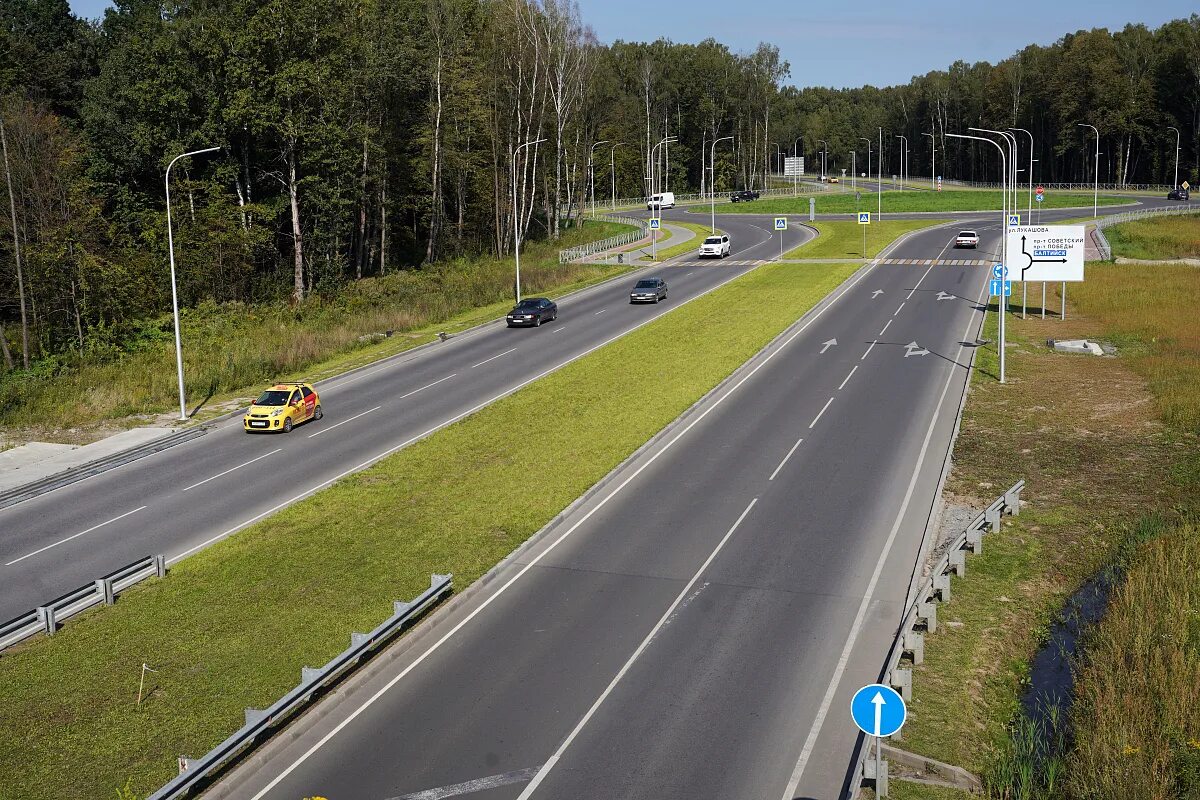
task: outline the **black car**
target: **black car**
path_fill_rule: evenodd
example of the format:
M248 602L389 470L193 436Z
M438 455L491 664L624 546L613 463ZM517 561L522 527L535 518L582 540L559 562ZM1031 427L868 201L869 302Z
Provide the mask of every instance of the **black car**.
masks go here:
M640 279L630 293L630 303L649 302L657 303L667 298L668 284L660 277Z
M1185 188L1177 188L1170 191L1167 196L1168 200L1188 201L1190 198L1189 190Z
M524 298L506 316L507 327L522 326L539 326L543 323L557 319L557 305L548 298Z
M732 193L730 197L731 202L749 202L759 199L760 193L753 190L742 190Z

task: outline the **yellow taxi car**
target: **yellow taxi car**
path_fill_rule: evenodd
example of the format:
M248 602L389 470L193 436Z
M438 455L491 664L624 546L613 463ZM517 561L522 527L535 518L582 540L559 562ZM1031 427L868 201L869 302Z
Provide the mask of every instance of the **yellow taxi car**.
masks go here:
M274 385L264 391L251 405L243 420L245 432L274 431L290 432L293 427L309 420L320 420L323 414L318 395L310 383L302 382L283 382Z

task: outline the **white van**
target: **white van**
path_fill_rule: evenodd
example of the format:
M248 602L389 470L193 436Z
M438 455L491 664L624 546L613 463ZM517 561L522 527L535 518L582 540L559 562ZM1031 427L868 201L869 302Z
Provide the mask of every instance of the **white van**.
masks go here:
M647 202L647 209L650 210L675 207L675 195L671 192L662 192L664 193L652 195Z

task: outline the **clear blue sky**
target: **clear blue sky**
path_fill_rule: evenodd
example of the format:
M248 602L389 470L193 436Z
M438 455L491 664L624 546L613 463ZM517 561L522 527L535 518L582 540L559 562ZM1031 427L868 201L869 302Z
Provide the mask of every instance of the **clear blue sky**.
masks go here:
M663 36L677 42L697 42L712 36L738 52L750 52L761 40L776 44L792 67L792 83L801 86L818 85L839 87L906 83L911 76L946 67L957 60L997 62L1031 43L1050 44L1063 35L1083 28L1104 27L1117 30L1132 21L1152 26L1196 12L1196 0L1044 0L1031 12L1029 3L998 0L928 0L920 4L883 0L825 0L661 0L655 4L640 0L578 0L584 17L605 44L618 39L650 41ZM69 0L74 13L87 17L101 17L108 0Z

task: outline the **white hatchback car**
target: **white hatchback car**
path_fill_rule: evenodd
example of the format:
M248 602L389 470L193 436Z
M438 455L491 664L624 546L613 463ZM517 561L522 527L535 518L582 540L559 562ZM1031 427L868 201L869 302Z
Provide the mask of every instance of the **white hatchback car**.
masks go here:
M706 238L700 247L698 252L699 258L712 257L722 258L730 254L730 240L728 234L714 234Z

